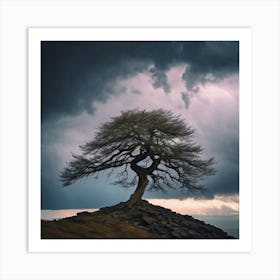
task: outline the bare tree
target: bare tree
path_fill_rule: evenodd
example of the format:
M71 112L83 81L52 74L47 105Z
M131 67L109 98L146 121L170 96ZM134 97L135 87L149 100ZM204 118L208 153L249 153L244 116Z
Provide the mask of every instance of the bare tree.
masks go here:
M150 180L150 189L163 190L167 188L183 188L191 191L196 190L203 190L203 186L199 185L199 182L203 177L214 174L213 158L206 160L202 159L202 147L194 142L193 138L194 130L184 122L182 118L169 111L160 109L151 111L141 110L131 110L122 112L120 116L114 117L110 121L100 125L98 132L93 140L80 147L82 155L73 155L73 159L61 173L60 176L64 186L75 183L78 179L92 175L104 170L110 170L109 174L117 172L118 179L116 183L126 186L133 185L138 181L137 188L126 204L133 205L140 201ZM132 180L128 169L130 169L136 174Z

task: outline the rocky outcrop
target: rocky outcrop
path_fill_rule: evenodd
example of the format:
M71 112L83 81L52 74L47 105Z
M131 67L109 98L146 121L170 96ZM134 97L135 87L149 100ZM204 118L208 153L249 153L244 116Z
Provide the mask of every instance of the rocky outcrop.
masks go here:
M123 203L110 207L100 208L99 213L109 214L118 220L125 221L139 228L144 229L152 233L158 234L162 238L199 239L234 239L221 229L211 225L207 224L188 215L182 215L165 208L151 204L143 200L132 208Z
M176 213L168 209L150 204L146 201L142 200L136 205L132 207L125 203L121 203L114 206L102 208L98 211L93 213L87 212L79 212L76 216L55 221L42 221L42 238L152 238L175 239L234 239L222 230L214 226L205 223L190 216Z

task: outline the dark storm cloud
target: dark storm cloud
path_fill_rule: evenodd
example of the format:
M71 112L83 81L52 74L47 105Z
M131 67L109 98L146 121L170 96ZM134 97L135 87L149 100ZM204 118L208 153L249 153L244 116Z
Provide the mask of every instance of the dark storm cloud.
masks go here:
M205 136L205 140L208 144L208 151L209 155L214 156L216 164L215 163L216 174L215 176L211 176L207 178L203 182L209 191L214 194L224 195L231 194L239 193L239 123L237 118L236 120L232 120L232 123L223 126L220 122L212 126L208 124L208 131L205 126L203 129ZM204 142L203 146L207 145Z
M164 88L162 89L166 92L164 93L169 93L170 91L170 87L167 80L167 76L165 72L156 68L157 67L152 67L154 68L150 69L150 72L153 79L153 86L155 89L160 88Z
M135 61L135 55L132 50L123 44L100 42L42 42L42 119L52 116L58 117L62 114L77 114L83 111L91 113L93 109L91 103L94 100L105 102L109 95L122 92L115 89L115 81L119 78L125 78L140 72L146 69L147 64L139 60Z
M147 70L150 64L154 67L150 69L154 87L162 87L167 94L170 89L166 75L169 68L177 64L187 64L186 70L182 78L186 81L186 88L190 91L197 91L197 84L205 82L210 79L220 79L234 72L238 72L239 62L239 43L234 41L180 42L55 42L45 41L41 43L42 57L42 119L64 115L74 115L84 111L93 113L92 101L105 102L110 95L120 93L121 89L117 90L113 87L118 79L124 79Z
M239 71L239 43L234 41L222 42L208 41L206 42L197 42L192 45L184 45L183 49L184 57L187 57L189 62L189 66L187 67L183 76L187 84L187 88L191 90L196 88L195 87L199 82L204 83L211 78L210 78L209 74L213 75L212 79L221 79L228 75Z
M184 102L186 108L188 108L190 103L190 96L188 92L183 92L181 93L182 97L182 98Z

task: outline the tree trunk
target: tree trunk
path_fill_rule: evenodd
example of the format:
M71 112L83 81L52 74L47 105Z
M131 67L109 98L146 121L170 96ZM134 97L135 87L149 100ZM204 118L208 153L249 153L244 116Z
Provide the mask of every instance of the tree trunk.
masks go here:
M144 193L145 189L147 186L149 182L149 181L146 175L138 175L139 178L137 187L134 193L131 195L129 200L128 201L128 205L131 206L135 205L136 204L141 201L141 199Z

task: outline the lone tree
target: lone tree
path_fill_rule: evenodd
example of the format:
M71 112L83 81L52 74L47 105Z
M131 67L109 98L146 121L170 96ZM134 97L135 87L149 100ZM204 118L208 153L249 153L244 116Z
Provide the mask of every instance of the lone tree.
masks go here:
M166 110L159 109L150 111L142 110L131 110L122 112L120 116L114 117L110 121L100 125L98 132L93 140L80 147L82 151L82 155L73 155L73 159L61 173L60 176L64 186L75 183L78 179L92 175L104 170L110 170L110 174L117 170L118 181L116 182L124 186L134 185L138 181L137 188L128 201L127 204L131 206L140 202L146 188L150 182L150 189L165 190L165 188L184 188L188 190L203 190L203 187L198 184L199 180L205 176L214 174L213 162L213 158L205 160L201 159L202 151L202 147L193 141L193 136L194 130L185 123L183 119ZM135 172L134 177L132 180L128 172L128 168Z

